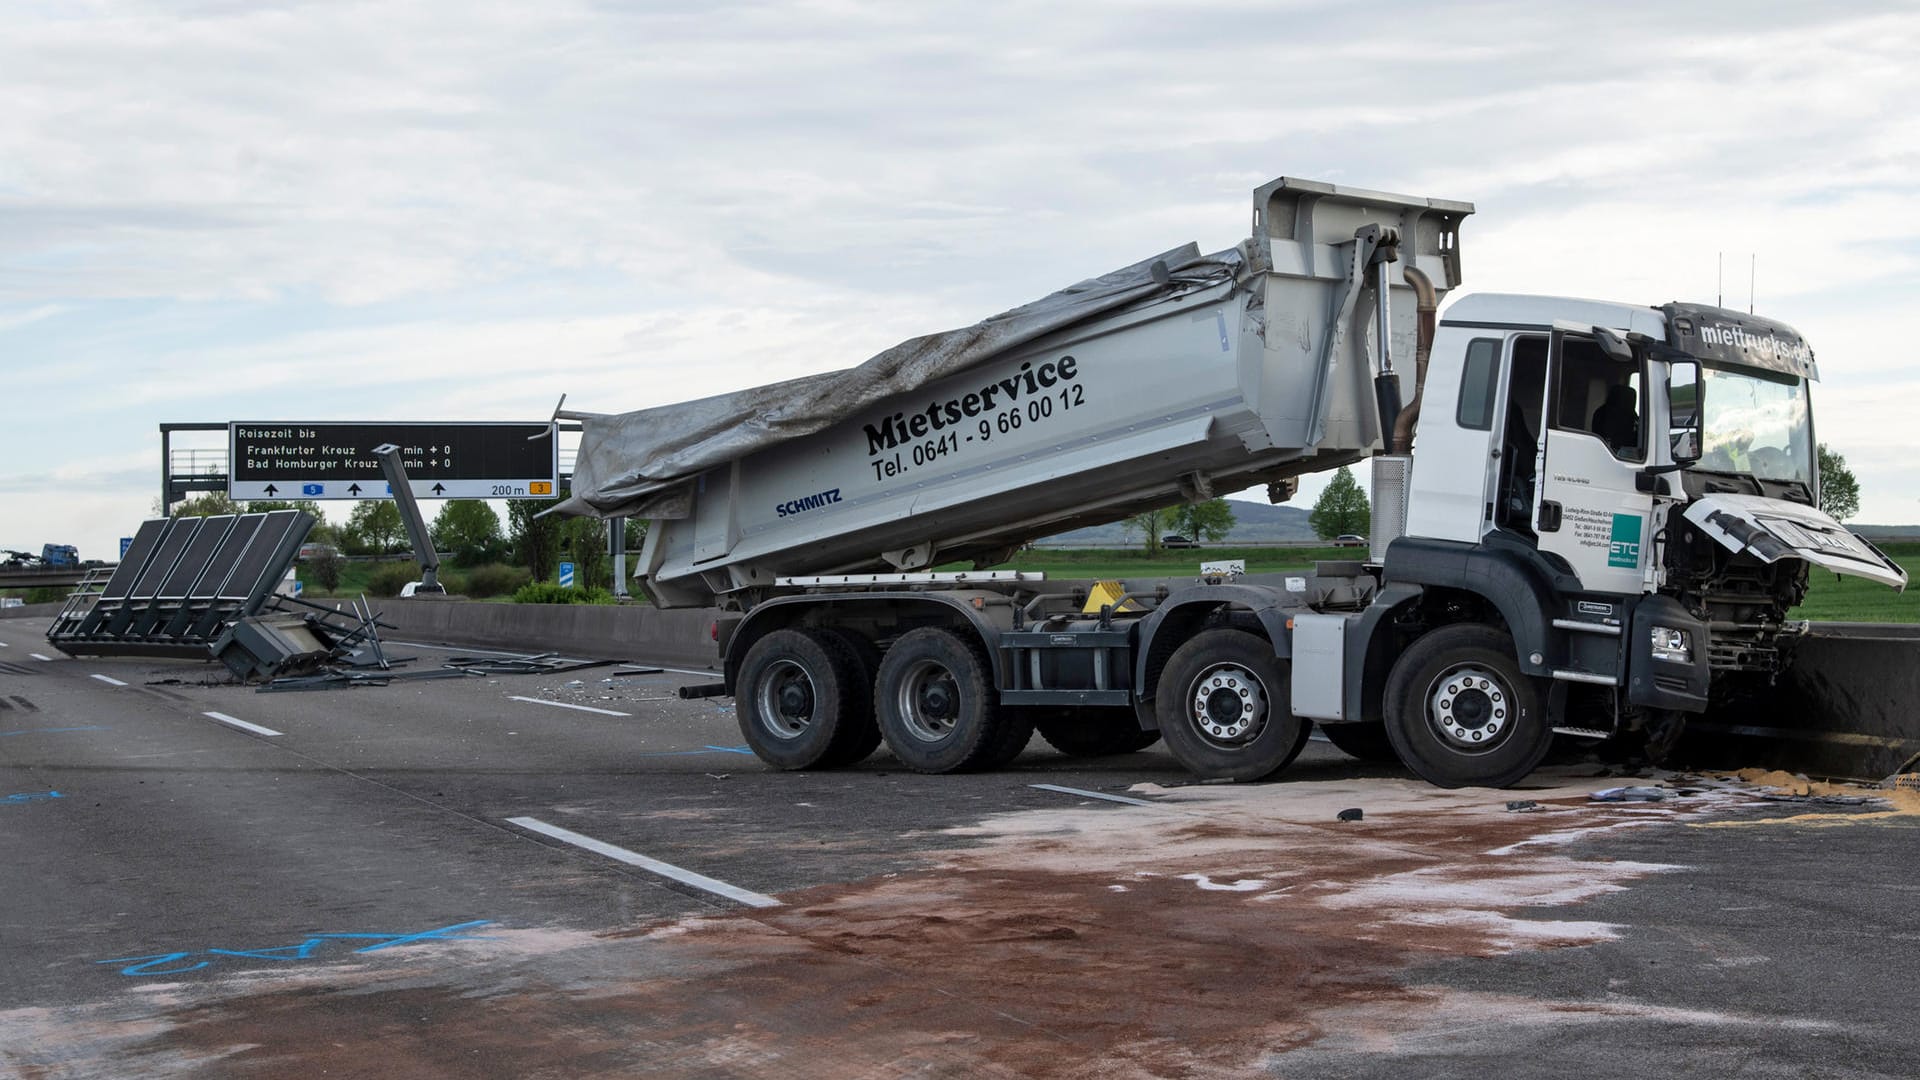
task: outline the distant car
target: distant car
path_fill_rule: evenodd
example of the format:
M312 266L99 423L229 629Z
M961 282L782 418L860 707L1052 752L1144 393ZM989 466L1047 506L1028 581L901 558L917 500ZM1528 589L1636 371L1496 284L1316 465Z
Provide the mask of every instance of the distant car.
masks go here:
M1343 534L1333 539L1333 546L1340 547L1365 547L1369 543L1365 537L1353 534Z
M1179 534L1170 534L1162 537L1161 546L1165 548L1195 548L1201 545L1195 540Z
M301 561L330 556L338 556L338 550L332 545L316 542L309 542L301 545L297 557Z

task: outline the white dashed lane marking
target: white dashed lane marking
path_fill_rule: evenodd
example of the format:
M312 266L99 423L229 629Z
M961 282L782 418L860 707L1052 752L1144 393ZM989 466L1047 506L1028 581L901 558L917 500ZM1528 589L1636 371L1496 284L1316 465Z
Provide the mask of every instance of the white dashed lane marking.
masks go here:
M1154 802L1128 797L1049 784L1034 784L1029 787L1040 790L1131 805L1153 807L1160 806Z
M542 821L536 818L523 816L507 819L509 823L531 831L699 889L753 907L762 908L782 906L777 899L741 888Z
M529 697L519 696L509 696L509 700L542 705L617 717L630 717L631 713Z
M282 735L283 733L238 719L223 713L210 711L202 714L217 721L247 732L269 737Z

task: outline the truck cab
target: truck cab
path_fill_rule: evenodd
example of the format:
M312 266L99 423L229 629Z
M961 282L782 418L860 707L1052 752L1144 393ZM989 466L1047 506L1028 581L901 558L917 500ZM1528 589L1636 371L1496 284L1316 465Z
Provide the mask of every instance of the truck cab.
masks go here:
M1786 614L1803 599L1811 566L1904 588L1905 571L1821 512L1810 384L1817 376L1812 351L1790 326L1743 313L1675 302L1658 308L1566 298L1486 294L1457 298L1438 325L1426 388L1430 403L1403 477L1405 521L1387 520L1377 541L1382 592L1347 644L1359 677L1368 651L1394 658L1375 686L1348 678L1361 717L1382 719L1402 759L1435 782L1509 784L1535 764L1554 730L1597 737L1635 733L1656 743L1677 734L1682 716L1705 711L1729 680L1773 677L1783 669L1798 627ZM1425 639L1441 629L1462 648Z

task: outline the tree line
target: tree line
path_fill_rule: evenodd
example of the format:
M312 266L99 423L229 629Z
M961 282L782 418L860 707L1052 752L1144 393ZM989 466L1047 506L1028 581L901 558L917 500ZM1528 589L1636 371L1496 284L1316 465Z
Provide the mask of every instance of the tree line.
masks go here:
M436 549L455 567L469 568L509 563L525 568L536 582L553 580L561 561L574 562L576 583L585 588L611 586L612 565L608 550L607 520L537 516L557 503L546 499L506 500L506 521L483 499L446 499L428 526ZM312 500L234 501L222 492L208 492L174 506L173 516L199 516L292 509L304 510L319 519L307 540L328 549L308 561L319 585L330 590L338 586L337 555L379 557L411 550L397 503L387 499L357 501L342 524L328 521L320 505ZM636 552L646 536L646 522L628 519L625 526L627 550Z

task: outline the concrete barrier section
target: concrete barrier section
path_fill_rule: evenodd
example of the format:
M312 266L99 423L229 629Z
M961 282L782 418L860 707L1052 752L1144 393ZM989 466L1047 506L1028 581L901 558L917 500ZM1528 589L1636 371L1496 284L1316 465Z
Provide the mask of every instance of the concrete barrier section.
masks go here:
M459 645L523 653L556 652L578 656L718 669L720 657L710 632L719 612L709 609L660 610L644 605L552 605L472 602L458 599L393 599L371 601L381 620L394 628L382 631L382 637Z

